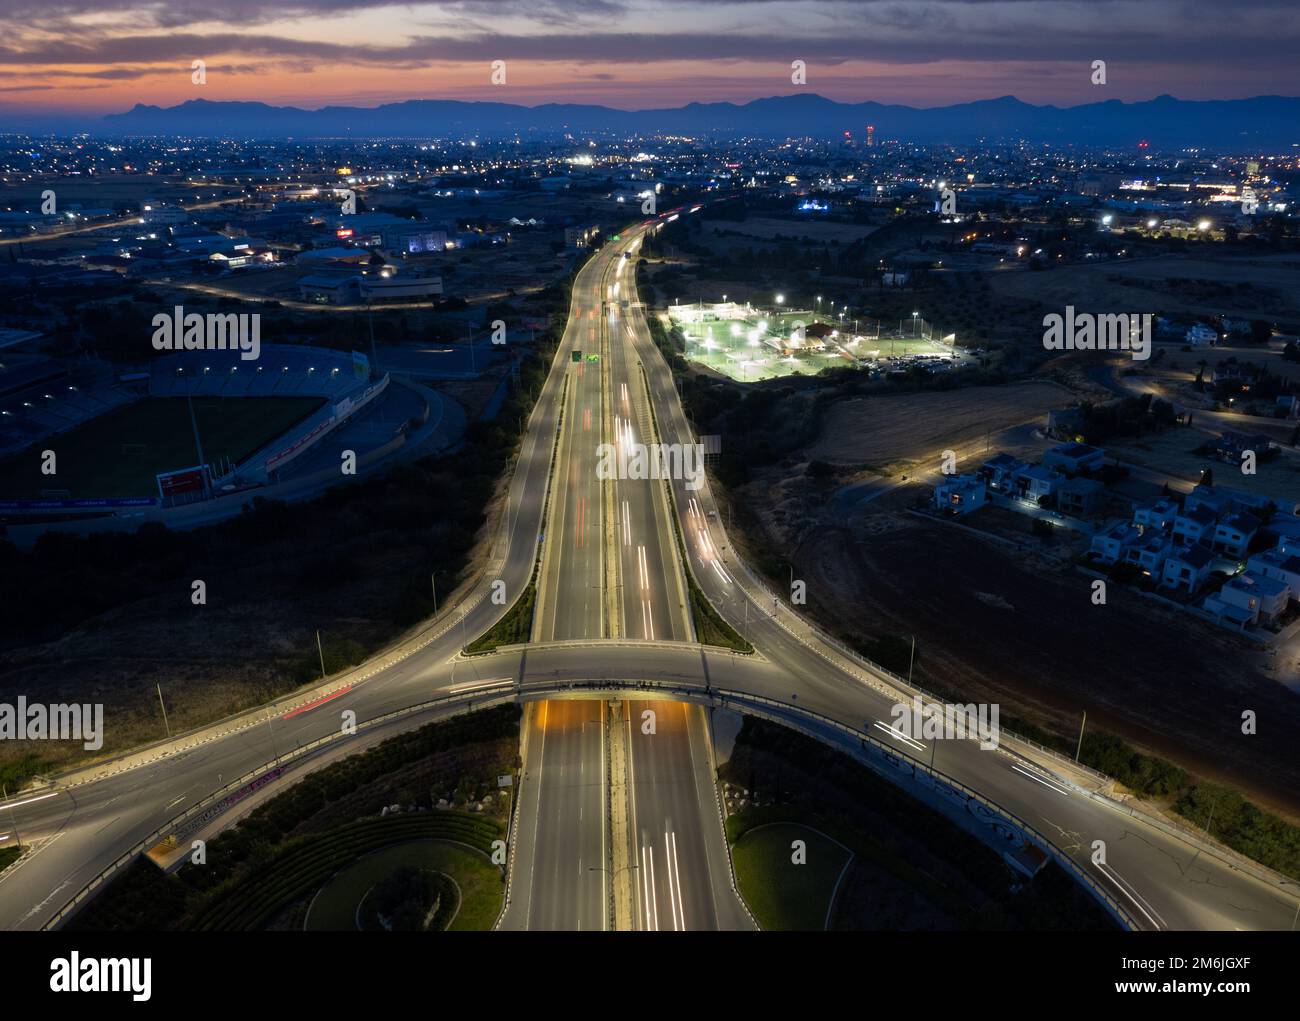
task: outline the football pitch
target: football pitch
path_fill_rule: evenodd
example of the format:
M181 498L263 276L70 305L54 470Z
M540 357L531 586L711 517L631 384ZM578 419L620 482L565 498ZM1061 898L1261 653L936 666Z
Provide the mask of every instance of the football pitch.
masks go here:
M186 398L147 398L98 417L0 464L0 498L15 499L65 498L85 499L157 496L156 474L197 465L198 457ZM324 398L297 396L236 398L197 397L192 400L205 460L210 463L225 459L237 464L322 406ZM42 450L55 451L57 474L41 474Z

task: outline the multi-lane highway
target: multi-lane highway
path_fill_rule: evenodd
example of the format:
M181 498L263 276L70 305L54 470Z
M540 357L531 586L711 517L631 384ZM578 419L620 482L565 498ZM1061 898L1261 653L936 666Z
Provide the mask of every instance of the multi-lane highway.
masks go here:
M636 871L633 879L635 928L654 931L730 930L754 927L732 889L727 851L715 794L715 781L705 709L680 701L638 700L628 703L627 728L629 805Z
M730 925L748 922L731 888L729 872L709 868L727 853L715 803L707 737L699 708L663 703L648 712L664 715L665 730L644 733L624 717L615 726L628 728L628 754L607 763L604 733L609 717L602 702L550 703L526 716L524 742L528 755L520 790L515 863L503 928L590 929L593 903L616 917L614 884L632 889L637 909L629 921L641 928L659 927L654 905L662 882L672 908L665 920L668 928L686 928L687 907L692 928L716 928L719 923L713 880L721 877L722 921ZM616 451L620 462L655 440L645 380L621 315L632 285L630 260L613 251L592 260L575 279L572 315L560 347L568 377L545 523L534 639L540 642L601 638L688 641L694 637L664 482L601 470L601 450ZM597 741L557 722L576 716L602 733ZM613 781L631 792L610 805ZM613 846L619 840L631 840L630 861ZM703 778L708 798L697 797L696 778ZM688 740L687 720L695 720L694 741Z
M605 318L585 285L607 286L613 263L639 243L640 228L607 245L584 268L575 289L573 320L595 324L589 341L624 350L595 362L574 363L563 345L534 410L510 487L509 509L490 564L470 598L415 635L329 685L338 697L301 712L320 692L306 694L11 797L0 819L36 850L0 881L0 922L11 928L39 928L116 857L185 809L239 775L339 729L341 710L352 710L362 722L435 698L528 700L582 694L563 686L597 682L590 704L639 684L666 684L674 701L717 702L720 689L796 719L804 710L896 746L900 770L924 762L1030 825L1144 929L1292 929L1297 915L1296 889L1089 789L1096 786L1065 762L1004 736L999 750L983 751L974 741L904 742L886 732L893 704L910 696L901 682L845 654L762 588L731 550L707 485L696 492L675 479L672 510L681 526L691 571L713 604L754 643L759 653L749 657L703 648L666 629L674 616L662 524L648 516L652 500L633 508L630 487L617 488L617 500L628 499L636 560L619 543L619 639L604 638L614 614L603 608L610 589L595 538L591 558L576 569L557 556L539 591L539 643L467 659L458 653L465 641L487 630L505 609L485 597L495 579L503 580L512 601L531 578L541 536L543 568L557 535L542 520L563 392L577 385L564 407L570 429L580 425L584 399L596 414L605 399L611 419L623 395L616 379L612 398L598 398L600 383L572 379L575 364L593 378L608 365L642 362L662 442L693 442L666 363L657 355L636 305ZM710 924L690 901L696 882L683 855L683 809L667 802L648 816L639 781L633 780L639 823L656 845L655 878L661 930L674 908L663 874L670 870L686 925ZM590 503L580 512L568 486L552 485L553 503L576 515L603 499L594 478L570 477ZM658 550L659 567L648 566L649 603L639 583L629 592L629 565L640 565L640 546ZM573 735L584 760L596 735L582 727ZM576 545L580 533L570 515L559 533ZM677 832L676 872L664 855L672 833ZM593 442L572 443L569 456L586 457ZM512 874L512 901L522 872L522 846ZM614 534L615 516L586 527ZM633 773L650 759L632 746ZM522 831L530 787L526 778L519 817ZM633 406L626 418L644 431L643 417ZM1106 846L1106 862L1094 864L1097 840ZM628 269L619 284L624 294L632 286ZM426 713L389 726L424 722ZM594 602L584 592L598 578ZM560 590L574 599L550 600Z
M519 819L513 839L521 850L512 859L510 908L501 922L504 929L600 931L609 928L609 869L606 735L607 717L603 700L548 700L528 706L524 774L520 790Z

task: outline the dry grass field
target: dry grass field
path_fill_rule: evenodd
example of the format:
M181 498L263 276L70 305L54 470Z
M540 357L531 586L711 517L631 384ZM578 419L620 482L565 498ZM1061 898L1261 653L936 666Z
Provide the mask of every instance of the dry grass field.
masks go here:
M918 461L944 449L953 448L1028 421L1044 421L1048 409L1070 405L1074 399L1066 389L1051 383L1037 382L855 399L838 402L827 412L820 437L805 453L809 458L839 464L897 465Z
M1054 310L1070 305L1081 311L1157 311L1168 313L1254 315L1273 320L1300 320L1300 264L1294 256L1205 258L1172 256L1161 258L1067 266L1036 272L990 274L989 281L995 292L1005 297L1039 302ZM1195 291L1181 292L1166 286L1168 278L1217 282L1235 290L1229 296L1199 299ZM1251 290L1238 292L1234 289L1249 284Z
M1212 468L1216 484L1270 496L1285 509L1300 501L1300 458L1284 452L1276 458L1258 463L1256 475L1245 475L1234 465L1211 459L1193 452L1199 445L1212 437L1211 433L1197 429L1175 429L1138 438L1115 439L1105 445L1107 454L1126 462L1154 469L1193 482L1199 479L1203 468ZM1251 429L1243 424L1240 429Z
M782 237L814 242L820 244L835 242L850 244L874 233L877 228L860 224L850 224L807 219L799 220L757 217L752 217L743 221L719 223L706 227L705 232L706 239L740 233L746 238L770 242Z

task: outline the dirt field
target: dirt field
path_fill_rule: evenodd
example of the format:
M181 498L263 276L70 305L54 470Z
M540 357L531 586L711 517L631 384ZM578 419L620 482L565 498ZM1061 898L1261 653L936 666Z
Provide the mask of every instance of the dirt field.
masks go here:
M795 553L817 615L849 633L917 633L918 681L980 700L997 700L1053 722L1068 732L1086 708L1094 725L1115 731L1198 772L1246 787L1295 817L1300 811L1300 752L1291 736L1300 731L1300 699L1248 664L1243 643L1198 621L1175 616L1131 592L1116 589L1105 607L1090 605L1088 577L1072 571L1039 570L1036 560L944 523L876 513L882 532L859 542L837 529L813 534ZM1253 708L1272 725L1252 739L1242 738L1238 727L1242 707Z
M716 225L706 228L705 235L711 242L715 237L724 241L729 233L743 235L745 239L772 241L780 237L823 243L836 241L842 244L848 244L872 234L877 228L865 225L821 221L813 219L787 219L752 217L742 221Z
M807 582L810 613L833 631L855 639L917 635L916 682L932 690L975 701L998 701L1005 714L1029 719L1064 736L1077 732L1081 712L1087 710L1089 725L1121 735L1137 747L1164 756L1202 777L1236 785L1262 804L1294 820L1300 819L1300 748L1292 737L1300 730L1300 698L1264 672L1269 658L1233 635L1167 609L1131 591L1113 588L1106 607L1090 604L1090 578L1069 566L1069 548L1058 540L1048 544L1026 533L1011 541L978 535L954 524L915 517L906 510L929 489L909 486L837 518L829 490L788 469L763 475L731 495L735 505L746 505L760 521L732 534L756 562L762 553L794 560L796 574ZM1238 725L1244 707L1271 721L1268 732L1245 740Z
M1171 256L1159 258L1085 265L1074 264L1041 272L990 274L989 281L995 292L1006 297L1037 301L1054 310L1070 305L1081 311L1112 311L1249 315L1254 313L1271 320L1292 320L1300 318L1300 265L1293 256L1249 258L1245 257L1203 258ZM1192 292L1186 295L1165 288L1166 278L1214 281L1231 287L1250 284L1253 290L1220 298L1200 300ZM1109 277L1123 277L1123 281L1112 281Z
M1300 458L1284 453L1274 459L1260 462L1255 475L1245 475L1233 465L1193 453L1200 444L1212 438L1215 433L1194 429L1172 429L1135 439L1114 440L1106 444L1107 454L1125 461L1177 476L1190 482L1198 481L1202 468L1209 467L1213 470L1215 483L1233 488L1271 496L1285 511L1300 500Z
M942 451L1027 421L1045 421L1047 409L1067 406L1075 399L1066 389L1049 383L1028 383L994 387L980 387L949 391L853 399L840 402L828 410L820 438L805 453L810 458L838 464L896 465L912 463Z

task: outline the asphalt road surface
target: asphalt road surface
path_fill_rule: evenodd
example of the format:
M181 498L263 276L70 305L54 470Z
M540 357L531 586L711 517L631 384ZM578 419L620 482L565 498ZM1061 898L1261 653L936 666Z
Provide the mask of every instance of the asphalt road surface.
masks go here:
M731 888L729 864L714 787L705 710L688 703L658 700L627 701L628 712L624 721L628 734L631 826L635 841L637 869L634 873L635 928L650 931L727 930L753 927Z
M605 728L606 724L605 702L596 700L543 701L529 707L527 751L520 793L520 820L515 839L520 848L512 860L510 907L500 926L505 929L587 931L608 929L609 915Z
M877 726L907 694L898 682L849 658L753 581L729 546L707 486L695 493L674 482L675 505L695 577L717 608L757 646L759 655L745 657L673 641L555 643L504 650L467 660L457 654L466 640L487 630L506 610L485 597L494 578L504 580L512 600L525 588L533 568L562 385L571 364L562 350L540 396L511 482L509 512L476 595L444 613L426 630L329 684L352 686L327 703L291 716L289 709L314 696L300 695L110 763L13 794L0 808L0 834L19 834L35 851L0 881L0 923L11 929L39 928L91 879L154 829L234 778L301 744L339 731L340 710L353 710L361 722L446 694L524 698L555 697L555 685L599 681L610 689L638 683L672 685L665 697L708 699L720 687L810 710L892 741ZM1128 908L1138 928L1292 930L1298 906L1295 883L1281 888L1213 848L1206 849L1087 789L1065 763L1005 737L998 751L983 751L972 741L899 743L899 763L934 760L935 767L1031 825ZM653 403L664 443L692 439L668 372L634 307L623 314L633 327L631 339L650 380ZM1092 864L1092 842L1104 839L1109 854L1104 868ZM637 228L605 251L635 241ZM403 725L424 723L428 716L412 716Z
M617 465L633 462L640 446L648 455L655 438L645 379L620 314L633 269L618 247L597 254L579 273L572 294L573 310L560 350L568 379L543 547L535 631L542 641L595 639L605 636L687 641L693 634L664 482L637 471L599 472L602 445L618 452ZM569 731L549 724L552 703L528 716L524 741L530 762L521 785L509 904L502 928L591 929L590 894L597 882L608 884L614 865L612 857L593 858L592 847L609 848L608 814L573 796L572 775L606 777L604 742L578 741ZM726 873L710 870L710 859L725 861L725 845L714 798L696 798L695 778L702 778L713 793L707 731L697 725L694 743L687 740L686 719L703 716L699 708L664 703L658 708L670 725L651 758L642 762L639 826L647 835L664 831L672 857L659 876L690 876L691 916L702 927L717 928L713 878L721 875L726 921L746 921ZM600 718L604 717L603 703L571 703ZM646 846L646 877L655 868L652 842ZM682 928L680 910L672 914L673 927ZM638 742L642 758L650 753L644 742ZM587 758L575 763L575 749Z

